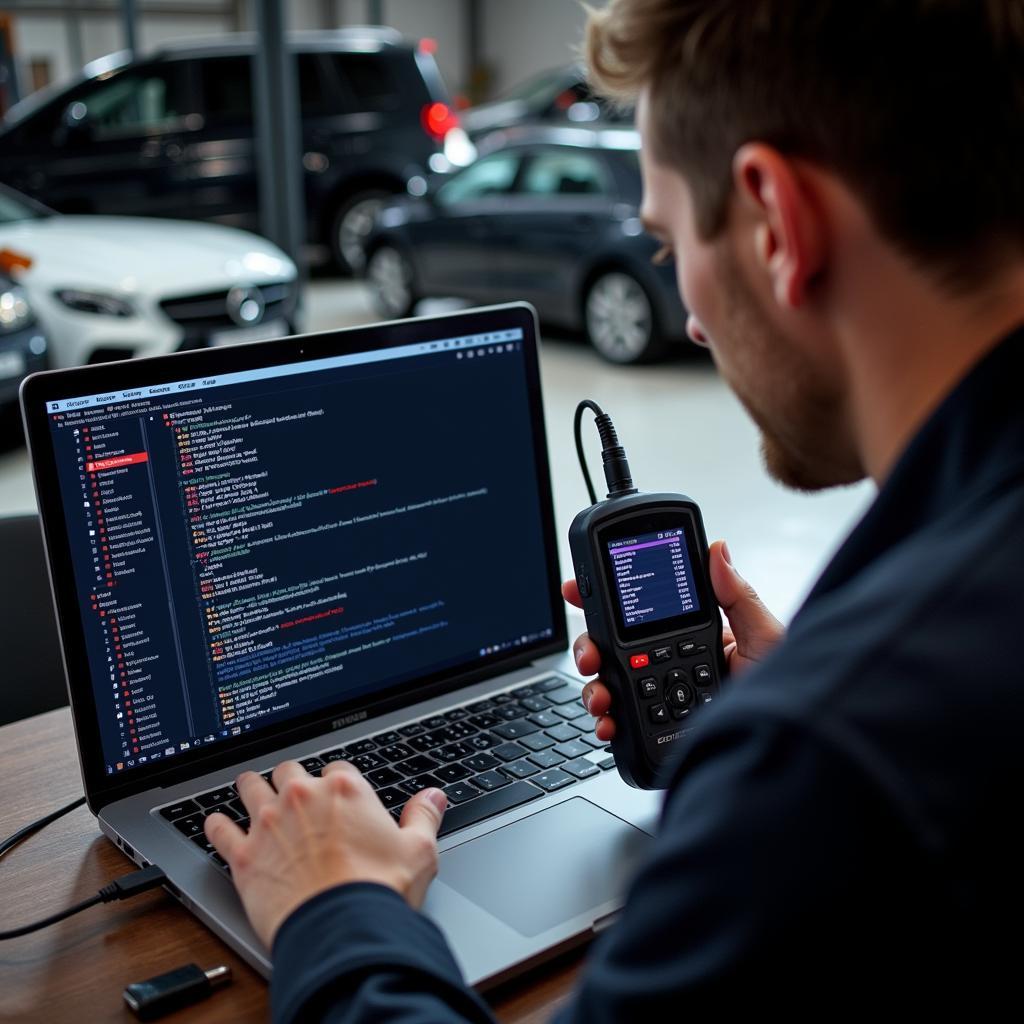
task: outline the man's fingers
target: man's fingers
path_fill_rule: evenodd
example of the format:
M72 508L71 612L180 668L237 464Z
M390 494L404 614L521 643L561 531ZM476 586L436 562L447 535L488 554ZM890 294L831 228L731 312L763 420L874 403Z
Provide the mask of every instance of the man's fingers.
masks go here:
M420 833L430 839L436 839L447 803L447 798L441 790L433 788L420 791L405 804L399 823L401 828Z
M286 761L281 763L274 768L272 777L275 789L280 793L289 779L305 778L309 775L302 766L295 761Z
M600 654L596 646L587 633L583 633L573 642L573 655L579 672L583 675L594 675L600 670Z
M611 707L611 694L605 685L597 679L583 687L582 698L584 706L589 713L595 717L600 717L607 714Z
M610 742L614 737L616 728L614 719L608 716L599 718L595 726L595 734L597 738L604 742Z
M579 593L578 585L575 579L565 581L561 585L561 592L564 599L570 604L578 608L582 608L582 600Z
M248 771L242 773L236 781L236 786L242 802L249 814L250 818L255 818L261 807L275 799L274 791L268 782L259 774L255 772Z
M242 829L222 813L217 812L207 817L204 823L204 830L207 838L221 855L230 863L240 844L245 838L245 834Z
M756 661L763 660L778 643L784 632L782 624L769 612L751 586L743 579L732 565L726 545L720 540L710 546L710 575L716 598L726 615L741 657Z

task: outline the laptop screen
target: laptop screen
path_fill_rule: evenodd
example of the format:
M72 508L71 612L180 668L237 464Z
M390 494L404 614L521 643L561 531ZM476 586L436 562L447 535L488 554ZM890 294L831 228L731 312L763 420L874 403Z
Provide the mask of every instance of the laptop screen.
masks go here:
M130 773L330 708L373 697L383 691L533 647L555 635L523 328L511 327L253 369L242 369L46 401L46 406L106 775Z

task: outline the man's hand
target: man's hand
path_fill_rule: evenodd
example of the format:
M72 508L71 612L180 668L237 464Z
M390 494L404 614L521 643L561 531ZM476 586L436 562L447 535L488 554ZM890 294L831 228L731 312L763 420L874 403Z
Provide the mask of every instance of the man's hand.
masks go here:
M751 664L763 660L784 635L784 627L766 608L753 589L734 569L725 542L718 541L710 546L710 576L717 601L725 613L729 625L723 631L725 654L730 674L739 674ZM611 713L611 693L599 679L594 679L583 688L583 702L587 709L596 719L595 732L598 738L606 742L614 738L615 723ZM600 654L585 632L575 641L573 648L577 667L583 676L595 675L600 670ZM562 584L562 593L565 600L577 607L583 607L575 579Z
M247 834L224 814L211 814L205 821L206 836L230 866L233 879L257 936L270 948L278 928L293 911L310 898L337 885L357 881L376 882L397 890L413 907L419 907L437 870L436 837L447 801L440 789L425 789L406 802L399 825L378 800L370 783L348 762L333 762L324 769L322 778L311 777L299 764L290 760L279 765L273 772L274 789L257 773L245 772L236 780L239 794L252 822Z

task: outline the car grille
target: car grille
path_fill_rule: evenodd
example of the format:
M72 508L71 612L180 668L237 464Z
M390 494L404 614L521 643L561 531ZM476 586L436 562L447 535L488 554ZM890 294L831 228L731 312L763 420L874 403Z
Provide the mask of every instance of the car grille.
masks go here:
M159 305L168 317L185 329L185 338L181 347L192 347L205 342L211 332L247 326L235 321L228 312L228 301L229 289L165 299ZM294 310L297 287L294 282L279 282L262 285L250 290L259 292L263 299L264 311L259 323L282 319L289 320Z

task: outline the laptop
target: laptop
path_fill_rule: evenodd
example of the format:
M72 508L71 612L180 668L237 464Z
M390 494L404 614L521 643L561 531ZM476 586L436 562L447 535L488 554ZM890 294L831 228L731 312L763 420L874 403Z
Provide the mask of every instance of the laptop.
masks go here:
M267 773L283 759L296 759L313 775L341 757L357 764L396 819L407 797L426 786L440 785L450 798L440 835L440 869L423 908L447 937L468 982L483 987L593 935L612 921L655 829L658 799L621 783L610 751L595 738L569 661L540 389L535 313L522 303L259 343L36 374L22 384L22 402L87 801L105 835L137 865L159 864L171 893L265 977L271 973L270 955L250 929L225 864L204 838L202 820L215 810L249 823L232 781L244 769Z

